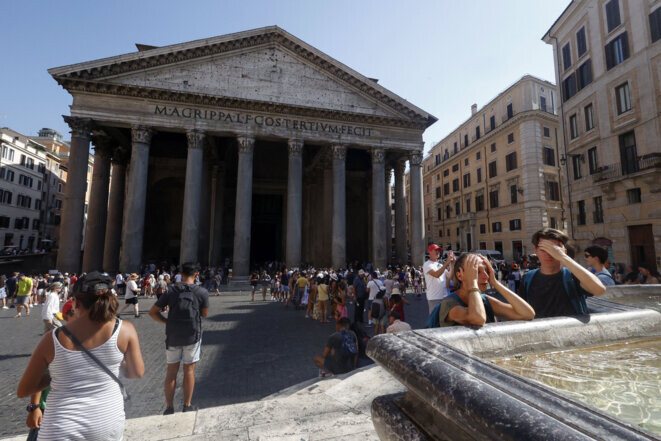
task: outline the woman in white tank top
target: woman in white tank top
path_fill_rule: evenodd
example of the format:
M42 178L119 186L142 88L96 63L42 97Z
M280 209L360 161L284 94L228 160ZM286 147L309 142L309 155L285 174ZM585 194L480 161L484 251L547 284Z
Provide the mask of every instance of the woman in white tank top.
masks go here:
M19 398L39 392L50 385L51 389L38 436L38 440L99 440L105 441L122 439L125 419L123 397L119 386L103 369L81 350L62 332L54 331L43 336L32 356L18 387ZM73 336L118 377L120 372L127 378L140 378L144 373L144 365L136 331L131 322L124 323L115 317L119 305L110 290L112 279L93 271L78 281L73 289L75 317L66 326Z

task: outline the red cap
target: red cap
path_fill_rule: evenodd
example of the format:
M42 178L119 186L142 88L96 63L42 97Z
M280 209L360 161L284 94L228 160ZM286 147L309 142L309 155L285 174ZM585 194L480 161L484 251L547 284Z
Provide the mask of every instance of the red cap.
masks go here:
M62 315L65 316L66 316L68 312L72 309L72 302L73 298L71 298L65 303L62 309Z
M430 252L434 250L439 250L443 249L439 246L435 244L431 244L427 249L427 252Z

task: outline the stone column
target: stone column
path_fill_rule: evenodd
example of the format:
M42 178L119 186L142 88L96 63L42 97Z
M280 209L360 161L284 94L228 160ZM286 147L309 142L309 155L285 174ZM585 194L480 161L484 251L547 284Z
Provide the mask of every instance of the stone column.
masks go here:
M212 171L212 180L211 227L211 236L210 241L212 245L211 247L209 260L211 265L216 266L222 264L222 226L223 218L224 186L224 175L220 165L214 165Z
M386 263L386 247L385 240L386 234L385 219L385 188L384 165L384 148L372 148L371 152L372 158L372 263L375 268L385 269Z
M187 262L198 262L198 257L200 214L200 197L202 185L203 149L204 141L205 137L204 133L194 130L187 131L188 146L186 172L186 178L184 190L184 198L181 235L180 252L180 264Z
M235 218L234 252L232 268L233 270L233 277L245 277L249 275L250 265L251 216L253 169L254 137L238 137L238 151L239 149L238 161L236 199Z
M142 256L146 202L147 184L150 146L153 132L150 127L142 126L133 126L132 131L132 149L129 169L128 186L124 207L123 218L122 239L119 270L124 273L130 273L139 271L142 261Z
M64 116L64 120L70 126L72 136L69 156L67 182L64 198L60 228L60 237L56 267L59 271L66 272L80 272L81 248L84 219L84 210L89 149L91 120L73 117Z
M410 203L411 211L411 260L413 265L420 266L424 263L424 244L425 240L424 231L423 205L422 188L422 179L421 166L423 157L421 152L419 153L412 153L410 156L410 176L411 180L410 187L411 199Z
M406 167L406 160L400 158L395 165L395 235L397 258L397 263L404 265L408 263L408 252L406 218L406 208L404 174Z
M331 251L332 266L337 269L346 267L346 167L346 156L347 148L342 145L333 145L331 148L332 152L333 172L333 199Z
M303 173L302 164L302 157L303 141L299 139L290 139L288 143L289 150L288 169L287 204L286 237L286 249L285 258L287 267L291 268L299 266L301 262L302 224L302 177Z
M126 174L126 165L128 153L122 148L117 148L113 153L111 164L111 177L109 198L105 237L103 260L103 270L112 273L116 273L119 268L120 247L122 234L122 217L124 205Z
M82 272L103 271L104 243L105 238L108 204L108 197L110 174L110 161L112 150L111 144L112 140L106 136L95 136L93 140L95 146L94 161L87 220L86 225L85 242L82 268Z
M392 177L392 169L390 165L386 165L385 170L385 211L386 233L386 263L390 265L392 258L392 217L391 208L392 204L391 199L391 187L390 185Z

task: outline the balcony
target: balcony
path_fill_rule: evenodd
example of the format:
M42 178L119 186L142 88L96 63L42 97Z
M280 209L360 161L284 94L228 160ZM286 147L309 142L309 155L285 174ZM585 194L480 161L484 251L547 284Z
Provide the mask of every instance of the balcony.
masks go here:
M473 212L466 212L468 213L463 213L459 215L456 217L457 221L468 221L473 220L476 218L476 214Z
M628 163L617 163L599 167L593 175L592 173L592 179L594 183L606 184L627 178L631 178L648 174L654 174L661 171L661 154L657 153L653 153L637 157L636 160Z

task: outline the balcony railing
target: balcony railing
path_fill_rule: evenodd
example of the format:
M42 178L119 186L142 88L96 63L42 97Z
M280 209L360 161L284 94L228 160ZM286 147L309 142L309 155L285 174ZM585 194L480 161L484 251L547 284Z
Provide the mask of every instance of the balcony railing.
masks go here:
M599 167L592 176L592 179L595 183L619 178L636 173L653 169L661 169L661 154L654 153L637 157L635 161L624 163L617 163Z

